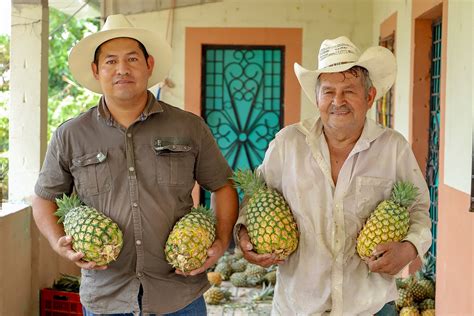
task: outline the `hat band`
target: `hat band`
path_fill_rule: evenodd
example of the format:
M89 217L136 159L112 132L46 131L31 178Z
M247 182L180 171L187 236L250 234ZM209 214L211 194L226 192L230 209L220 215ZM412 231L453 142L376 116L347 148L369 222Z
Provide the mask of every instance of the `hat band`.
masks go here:
M325 67L324 68L332 67L336 66L350 63L354 63L356 61L348 61L346 62L341 62L335 63L328 65Z

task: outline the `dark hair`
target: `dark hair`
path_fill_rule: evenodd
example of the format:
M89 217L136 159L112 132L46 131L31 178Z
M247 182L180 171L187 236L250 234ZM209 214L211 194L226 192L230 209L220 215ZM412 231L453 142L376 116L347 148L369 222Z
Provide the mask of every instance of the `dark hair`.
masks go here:
M96 49L94 53L94 56L93 63L97 65L98 67L98 60L100 52L100 49L102 45L113 39L111 39L109 40L104 42L99 45ZM146 61L148 65L148 59L149 55L144 45L139 41L133 38L129 38L136 41L137 42L140 49L143 53Z

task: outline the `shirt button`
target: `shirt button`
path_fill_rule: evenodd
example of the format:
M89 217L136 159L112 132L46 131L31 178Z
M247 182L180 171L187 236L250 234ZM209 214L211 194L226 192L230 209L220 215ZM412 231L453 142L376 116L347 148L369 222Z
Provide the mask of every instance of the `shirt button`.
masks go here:
M134 171L134 167L129 167L129 171L132 172Z
M143 273L141 272L137 272L137 275L139 278L143 276Z
M138 204L137 203L133 203L132 205L134 208L138 207Z
M132 134L131 133L127 133L127 137L131 138L132 136Z
M142 241L140 240L136 240L136 245L140 246L142 243Z

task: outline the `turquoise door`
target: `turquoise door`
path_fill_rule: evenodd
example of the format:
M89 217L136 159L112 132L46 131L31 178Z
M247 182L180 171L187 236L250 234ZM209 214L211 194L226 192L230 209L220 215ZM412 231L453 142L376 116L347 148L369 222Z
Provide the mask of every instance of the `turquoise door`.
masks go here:
M283 67L283 47L224 46L203 46L202 81L202 116L210 128L223 154L233 170L250 168L254 169L260 165L270 142L282 126L283 118L283 84L284 80ZM201 196L203 201L209 206L209 192L203 191Z

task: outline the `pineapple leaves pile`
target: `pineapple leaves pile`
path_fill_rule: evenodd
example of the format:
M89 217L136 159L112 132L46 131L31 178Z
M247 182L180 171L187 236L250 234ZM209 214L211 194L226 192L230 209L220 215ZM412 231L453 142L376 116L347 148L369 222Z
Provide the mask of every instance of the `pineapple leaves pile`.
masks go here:
M52 288L56 290L61 291L73 292L78 293L80 287L81 277L79 276L64 274L61 273L61 277L57 280L54 281Z
M358 236L356 249L361 258L366 258L371 257L374 250L377 245L383 243L403 240L408 232L410 221L410 216L408 210L418 196L418 189L412 183L400 181L394 184L390 200L385 200L378 204L374 212L372 212Z
M216 235L215 228L215 217L212 211L203 206L199 206L195 208L192 208L190 212L180 219L174 226L168 237L164 250L167 261L176 269L178 269L186 273L199 268L203 265L207 258L207 251L213 243Z
M262 178L250 170L239 170L234 173L233 179L237 186L241 188L246 196L249 197L247 204L247 228L250 240L256 252L260 254L273 253L277 255L278 259L285 259L297 248L299 235L296 223L289 207L281 194L274 190L267 187Z
M82 260L95 262L99 266L106 265L112 261L116 260L122 248L123 242L123 236L121 231L117 224L111 219L95 209L91 207L84 205L74 193L69 197L65 195L60 199L55 199L59 209L54 213L59 218L58 223L63 223L66 235L72 236L72 247L75 251L84 253Z

